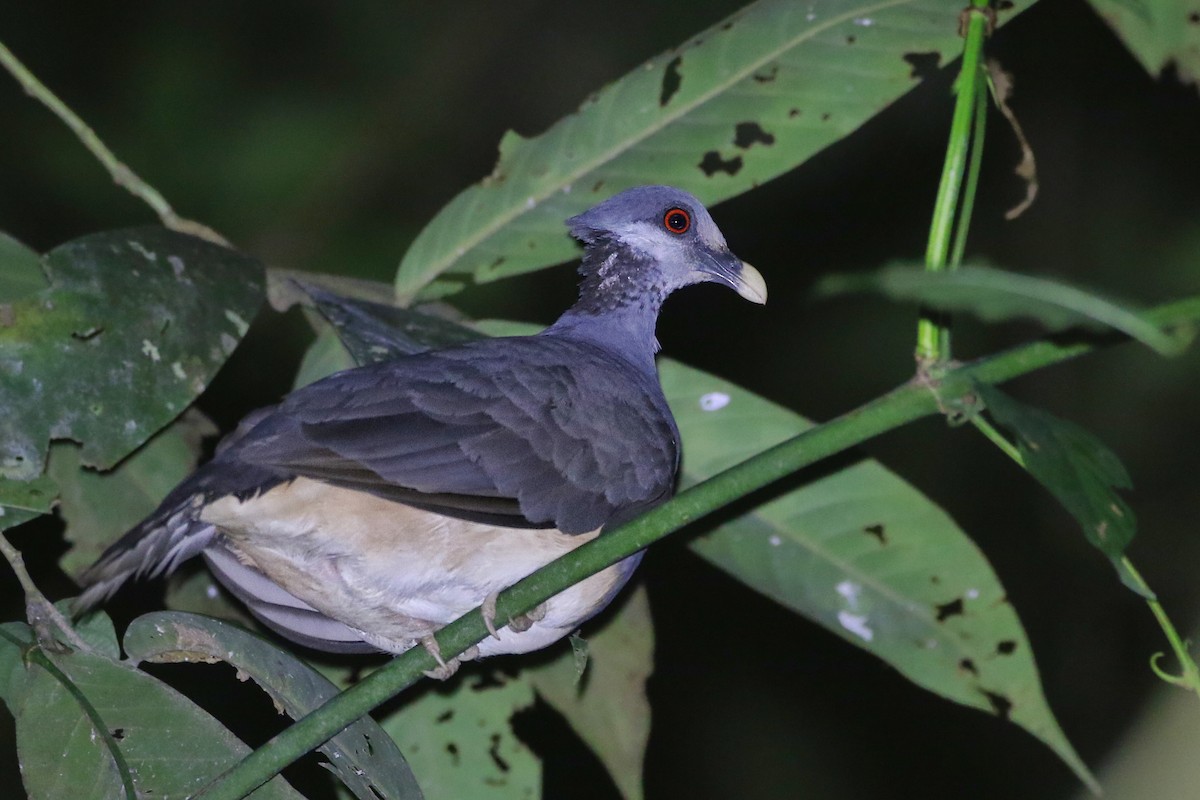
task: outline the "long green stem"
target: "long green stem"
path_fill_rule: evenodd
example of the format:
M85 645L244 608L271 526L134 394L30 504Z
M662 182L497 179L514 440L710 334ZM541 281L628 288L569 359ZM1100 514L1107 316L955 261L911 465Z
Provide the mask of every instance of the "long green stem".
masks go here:
M571 552L503 592L497 602L495 624L500 628L514 615L526 612L576 582L644 548L731 501L805 467L921 417L936 414L944 400L968 394L976 382L997 383L1095 350L1099 345L1093 342L1066 343L1045 339L975 363L949 369L932 392L926 383L910 382L850 412L769 449L677 495L673 500ZM292 725L201 791L206 800L238 800L350 723L409 686L437 664L423 648L413 648ZM480 609L474 609L441 630L436 637L443 657L452 658L488 634ZM1200 320L1200 295L1147 312L1150 319L1164 326Z
M110 150L93 130L21 63L4 44L0 41L0 63L17 81L27 93L42 103L73 132L81 143L108 171L114 182L147 204L158 215L164 227L198 236L220 244L228 244L224 238L206 226L179 216L163 196L157 190L142 179Z
M960 72L956 82L956 100L942 174L935 202L924 266L929 271L941 271L947 268L956 215L966 170L974 127L973 122L979 110L986 110L986 104L976 103L982 83L982 60L983 42L990 22L986 14L989 0L973 0L965 13L966 21L965 39ZM943 316L924 313L918 323L916 357L919 364L930 364L950 360L950 331Z

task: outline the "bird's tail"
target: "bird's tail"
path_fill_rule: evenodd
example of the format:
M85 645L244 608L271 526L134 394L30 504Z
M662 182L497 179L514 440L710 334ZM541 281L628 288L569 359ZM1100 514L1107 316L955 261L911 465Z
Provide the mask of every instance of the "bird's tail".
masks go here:
M74 602L74 613L81 614L108 598L131 578L153 577L173 571L180 563L202 551L212 543L216 535L213 526L200 520L199 516L204 494L196 493L180 498L178 490L166 499L157 511L107 548L97 561L80 576L80 583L85 589Z

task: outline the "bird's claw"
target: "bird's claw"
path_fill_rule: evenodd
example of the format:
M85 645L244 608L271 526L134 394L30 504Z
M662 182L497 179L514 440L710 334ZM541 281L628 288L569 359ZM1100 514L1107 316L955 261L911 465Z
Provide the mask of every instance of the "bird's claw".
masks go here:
M509 620L508 627L517 632L523 632L529 630L533 624L543 619L546 615L547 609L545 604L540 604L526 613L517 615L513 617Z
M499 641L500 637L495 626L496 603L498 596L498 592L493 592L486 597L481 604L481 613L486 627L490 635L495 639Z

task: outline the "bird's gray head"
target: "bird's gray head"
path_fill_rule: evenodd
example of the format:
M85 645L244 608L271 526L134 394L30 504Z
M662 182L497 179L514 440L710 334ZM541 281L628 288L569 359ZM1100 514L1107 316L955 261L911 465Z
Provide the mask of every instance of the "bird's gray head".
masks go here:
M681 189L665 186L641 186L625 191L566 221L573 236L585 244L586 252L580 269L583 279L576 313L601 313L623 307L640 307L655 314L664 299L677 288L705 281L722 283L755 303L766 303L766 285L760 273L731 253L720 230L697 198Z

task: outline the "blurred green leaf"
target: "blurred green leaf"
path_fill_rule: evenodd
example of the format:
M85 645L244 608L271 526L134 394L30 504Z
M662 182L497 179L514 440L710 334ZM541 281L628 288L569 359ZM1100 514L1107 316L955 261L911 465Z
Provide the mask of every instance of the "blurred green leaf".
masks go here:
M80 798L186 797L249 753L249 748L208 714L172 688L126 664L104 656L116 650L115 638L95 653L75 652L62 656L34 647L31 630L21 622L0 625L0 694L14 717L21 772L28 795L39 800L76 800ZM278 776L251 795L257 800L301 800L301 796ZM91 637L102 633L95 625L86 631Z
M47 285L47 280L42 268L40 255L5 233L0 232L0 326L6 325L4 316L12 312L4 307L16 300L45 289Z
M28 481L42 474L49 440L69 438L80 443L82 464L107 470L187 407L233 351L259 307L263 294L262 268L256 261L237 252L160 228L144 228L93 234L58 247L43 259L51 287L11 304L11 324L0 327L0 474L14 481Z
M1194 0L1090 0L1092 7L1113 29L1144 68L1155 78L1173 64L1180 79L1194 84L1200 81L1200 16Z
M47 472L60 489L59 510L66 524L65 537L72 546L59 561L64 572L73 577L95 561L107 546L153 511L164 496L196 467L203 437L216 434L216 427L194 408L153 437L111 471L103 472L83 468L79 448L68 442L52 444Z
M612 618L587 638L588 655L586 671L580 679L575 649L564 649L556 659L544 665L523 670L521 676L529 680L538 694L557 710L603 763L625 800L640 800L643 796L644 759L650 732L651 708L646 693L646 683L653 670L654 631L645 587L638 586L626 594Z
M500 158L492 174L451 201L419 235L399 265L396 294L406 302L441 275L451 276L434 289L441 295L468 281L483 282L541 268L577 256L562 220L631 185L665 182L690 191L709 204L734 196L787 171L859 127L918 83L916 63L939 65L954 59L961 50L956 8L939 0L900 0L883 4L867 0L760 0L671 50L657 56L599 91L541 135L528 139L511 132L500 141ZM1031 3L1018 0L1000 15L1005 22Z
M877 292L893 299L919 303L942 311L965 311L987 321L1027 318L1037 320L1052 331L1076 326L1115 329L1139 341L1163 355L1177 355L1186 348L1192 334L1175 336L1165 332L1144 317L1139 311L1100 297L1088 291L1053 280L980 266L965 266L954 271L928 272L916 267L897 264L866 274L840 274L827 276L816 285L815 293L826 296L856 292Z
M17 508L7 507L0 504L0 531L20 525L41 515L41 512Z
M1116 490L1132 488L1130 477L1118 457L1090 432L1071 422L1058 418L1046 411L1019 402L993 386L981 384L977 388L989 412L996 422L1013 433L1026 468L1079 522L1088 541L1110 559L1124 583L1139 594L1146 594L1142 584L1131 577L1123 562L1124 552L1136 533L1136 519L1134 513Z
M1031 645L1002 585L979 549L938 505L875 461L864 459L786 491L692 540L691 547L701 556L763 594L831 630L845 640L880 657L913 682L948 699L1012 720L1049 746L1090 787L1096 782L1061 730L1043 695ZM665 358L659 362L663 386L679 426L684 449L682 487L690 486L810 427L812 423L733 384Z
M182 612L156 612L141 616L131 623L124 638L124 646L130 660L163 663L182 661L225 661L252 679L268 693L277 706L297 720L337 694L338 690L327 678L294 656L262 638L224 621ZM360 718L318 748L329 758L328 766L360 800L387 800L391 798L421 798L422 794L404 757L389 737L371 717Z

